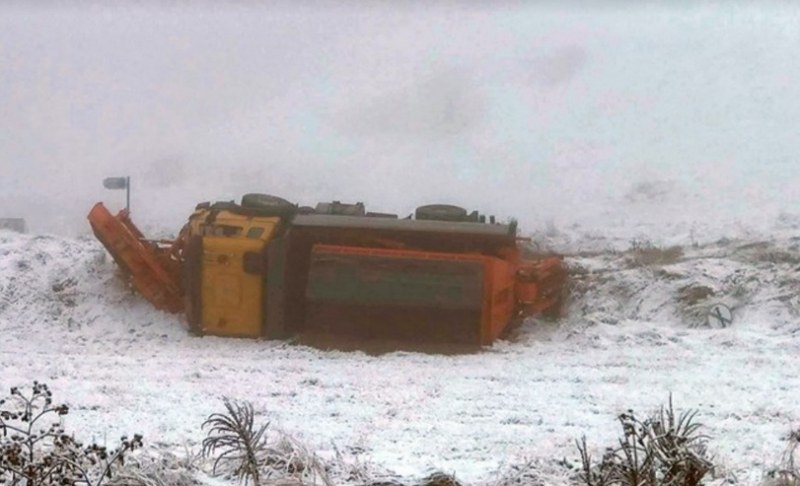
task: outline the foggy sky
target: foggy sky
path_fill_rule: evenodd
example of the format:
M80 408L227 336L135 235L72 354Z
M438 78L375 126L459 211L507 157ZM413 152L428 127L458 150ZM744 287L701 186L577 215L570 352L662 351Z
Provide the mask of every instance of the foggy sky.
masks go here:
M102 189L103 176L131 175L134 219L147 228L176 231L198 201L238 199L245 192L269 192L306 205L325 200L364 201L370 210L408 213L421 204L445 201L519 220L531 228L548 222L599 225L625 211L628 217L665 221L691 213L697 218L750 218L757 207L767 217L798 208L792 188L800 173L797 121L800 117L800 10L785 4L701 7L659 5L630 9L619 3L589 10L510 3L478 8L449 4L325 3L294 7L289 5L152 3L110 7L97 3L30 8L20 4L0 6L0 217L23 216L33 231L79 234L89 231L84 217L94 202L102 200L115 209L124 205L124 194Z

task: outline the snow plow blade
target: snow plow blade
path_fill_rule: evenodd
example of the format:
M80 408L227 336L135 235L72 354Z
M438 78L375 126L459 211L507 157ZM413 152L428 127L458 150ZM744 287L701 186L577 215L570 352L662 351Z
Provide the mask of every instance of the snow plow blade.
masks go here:
M148 241L130 219L127 210L122 210L114 217L102 203L97 203L89 213L88 218L94 234L112 256L115 261L128 276L130 284L146 299L158 309L173 313L181 312L184 306L181 292L179 263L171 258L168 250L159 247L157 243Z

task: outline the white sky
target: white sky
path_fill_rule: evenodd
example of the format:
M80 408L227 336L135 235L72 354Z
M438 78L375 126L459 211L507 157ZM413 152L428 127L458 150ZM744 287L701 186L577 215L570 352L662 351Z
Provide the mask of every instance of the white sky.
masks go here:
M636 218L671 221L674 217L752 219L754 214L770 216L798 207L792 186L800 174L796 121L800 118L800 10L789 5L695 7L659 5L632 10L617 2L594 10L556 9L511 2L479 9L441 2L432 8L416 2L401 8L378 2L341 7L332 2L297 8L282 3L263 8L247 2L222 7L150 3L134 7L107 7L89 2L70 7L0 6L0 217L24 216L33 230L75 234L87 231L84 217L93 202L101 199L118 208L125 195L105 191L99 182L107 175L132 176L134 219L146 226L177 230L197 201L238 198L243 192L270 192L307 205L322 200L364 201L372 210L408 213L419 203L450 202L521 220L529 229L550 221L598 226L621 210ZM658 182L669 194L644 203L624 197L641 182Z

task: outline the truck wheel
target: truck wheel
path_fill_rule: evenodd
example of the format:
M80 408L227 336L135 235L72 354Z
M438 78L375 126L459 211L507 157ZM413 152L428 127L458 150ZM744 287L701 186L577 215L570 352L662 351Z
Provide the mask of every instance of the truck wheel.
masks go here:
M467 210L458 206L443 204L432 204L418 207L415 212L415 219L422 220L455 221L464 221L467 217Z
M282 198L266 194L254 193L246 194L242 197L241 206L251 208L275 209L294 208L294 204Z

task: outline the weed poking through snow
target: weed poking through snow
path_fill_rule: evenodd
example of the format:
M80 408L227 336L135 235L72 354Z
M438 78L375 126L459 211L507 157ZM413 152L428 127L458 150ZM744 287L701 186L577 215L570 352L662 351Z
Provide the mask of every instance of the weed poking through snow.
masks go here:
M768 472L768 477L771 479L766 483L770 486L800 486L800 428L790 431L786 438L787 444L786 449L781 460L780 466L774 470Z
M618 417L623 433L616 446L607 448L599 463L595 463L589 453L585 435L577 444L582 467L577 480L587 486L698 486L705 475L713 471L714 467L708 456L705 443L707 438L698 432L703 426L695 421L697 412L689 410L676 416L670 396L668 407L643 420L639 419L631 409Z
M254 486L260 486L260 458L263 458L266 448L266 433L269 423L256 428L254 424L254 413L253 406L247 402L239 402L224 398L225 413L215 413L209 416L203 424L202 429L208 428L207 435L202 444L204 457L210 457L216 455L212 469L212 474L217 474L220 465L227 466L231 475L248 485L251 480Z
M203 441L203 457L214 458L212 474L221 474L234 478L247 485L260 486L273 483L275 479L286 480L298 480L300 484L316 484L333 485L327 474L327 468L318 457L297 441L281 433L275 443L269 443L267 433L269 422L256 426L254 409L251 403L235 401L227 398L222 398L226 411L210 415L202 425L202 429L208 429L206 437Z

